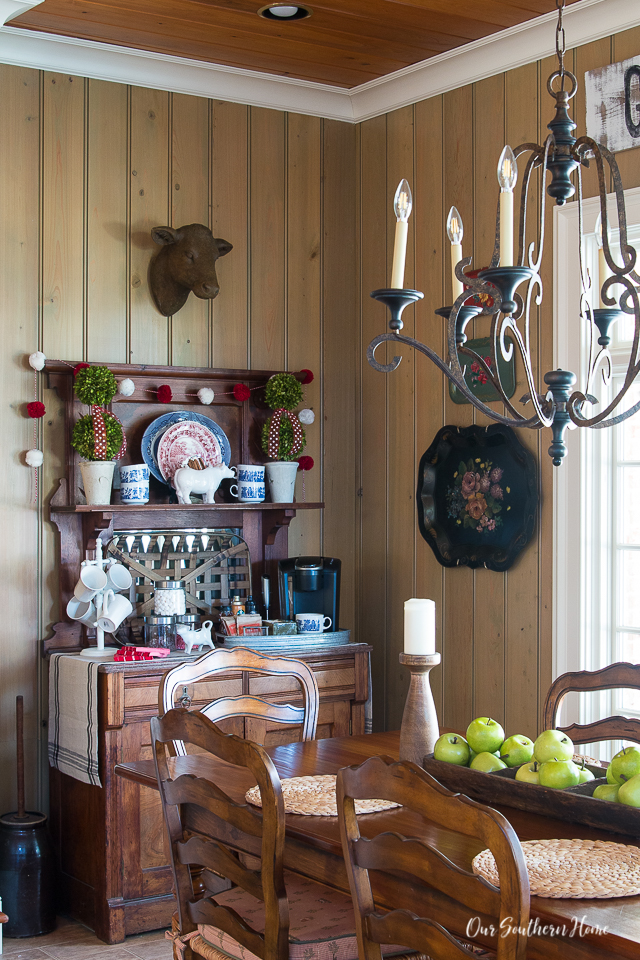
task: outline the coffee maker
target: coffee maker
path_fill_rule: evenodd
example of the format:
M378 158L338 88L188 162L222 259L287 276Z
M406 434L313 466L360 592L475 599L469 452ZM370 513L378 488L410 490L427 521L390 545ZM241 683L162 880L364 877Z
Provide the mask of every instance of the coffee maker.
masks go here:
M331 618L332 624L330 631L339 631L339 606L341 561L335 558L313 557L299 557L279 560L279 586L280 614L283 619L293 620L298 613L318 613Z

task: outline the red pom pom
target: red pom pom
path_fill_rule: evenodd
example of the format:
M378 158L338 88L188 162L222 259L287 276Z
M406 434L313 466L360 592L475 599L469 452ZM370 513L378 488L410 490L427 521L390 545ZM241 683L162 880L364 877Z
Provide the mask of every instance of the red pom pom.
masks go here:
M249 399L250 395L250 389L246 385L242 384L236 384L233 389L233 394L236 400L240 401L244 401Z
M34 401L27 404L27 411L30 418L37 419L42 418L46 413L45 406L42 402Z
M84 368L88 368L90 366L89 364L84 362L80 362L74 367L73 372L73 376L75 377L80 370Z
M172 393L171 389L169 385L161 385L157 390L157 398L160 403L167 403L171 402L172 398Z
M314 375L312 371L308 369L303 369L299 372L305 375L301 382L304 385L310 384L314 379Z
M314 466L314 459L310 456L305 455L298 458L298 464L300 469L304 471L310 471Z

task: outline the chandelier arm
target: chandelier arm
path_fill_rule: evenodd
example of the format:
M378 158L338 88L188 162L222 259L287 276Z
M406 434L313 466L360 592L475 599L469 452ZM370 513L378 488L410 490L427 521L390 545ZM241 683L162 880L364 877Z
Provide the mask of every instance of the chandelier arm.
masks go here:
M502 326L503 334L508 330L511 330L520 352L522 358L524 370L529 390L530 399L536 412L535 417L531 418L540 424L540 426L548 427L552 425L555 412L555 406L552 407L551 415L546 414L543 408L538 394L533 376L529 354L526 350L522 335L517 326L512 321L508 316Z
M571 420L579 427L588 427L596 429L600 429L612 427L628 419L636 413L640 408L640 400L634 405L626 411L608 420L604 419L617 404L620 397L626 393L626 389L620 391L615 400L608 408L596 417L589 419L581 417L577 409L577 405L573 403L575 393L567 405L568 412ZM584 401L580 399L581 404ZM583 395L579 395L581 399Z
M372 367L381 372L390 372L398 367L402 357L395 357L392 364L382 365L377 362L373 356L374 352L381 343L387 341L392 341L411 347L427 356L470 402L476 409L485 414L491 419L508 426L539 429L542 425L535 416L526 420L521 417L513 419L499 414L476 397L469 389L464 379L460 380L453 369L431 349L417 340L393 333L385 333L372 340L367 349L367 358ZM458 369L461 369L456 357Z
M543 162L544 154L542 148L535 144L521 144L514 152L516 158L523 152L530 151L531 154L527 162L522 180L521 192L520 211L518 251L518 264L524 266L524 252L529 184L533 170ZM499 255L495 264L492 262L491 266L497 266L499 261Z

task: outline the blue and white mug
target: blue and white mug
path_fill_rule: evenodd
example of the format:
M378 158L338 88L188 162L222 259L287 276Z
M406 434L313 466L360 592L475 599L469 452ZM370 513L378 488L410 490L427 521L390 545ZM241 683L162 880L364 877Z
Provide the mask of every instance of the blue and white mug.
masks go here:
M149 500L149 470L148 465L144 464L121 465L120 469L121 487L120 485L121 499L123 504L146 504Z
M238 479L237 484L237 491L238 499L242 502L248 503L253 502L257 503L265 500L266 490L264 480L261 482L253 482Z
M295 618L299 633L321 633L331 628L332 620L329 616L326 617L319 613L304 613L296 615Z
M260 483L264 484L265 474L265 469L264 465L240 464L237 467L237 479L241 482L243 481L249 483Z

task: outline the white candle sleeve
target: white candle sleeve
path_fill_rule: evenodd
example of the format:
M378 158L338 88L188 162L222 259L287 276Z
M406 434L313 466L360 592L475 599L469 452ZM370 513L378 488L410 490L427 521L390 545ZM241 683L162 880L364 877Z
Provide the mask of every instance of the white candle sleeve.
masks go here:
M500 194L500 266L514 266L513 243L513 192L504 190Z
M456 265L462 258L462 243L451 243L451 258L452 280L452 294L454 302L463 291L463 283L456 277L455 270Z
M414 599L406 600L404 606L404 653L412 655L433 655L436 651L435 612L435 601L427 599Z
M408 229L408 222L401 220L397 220L396 225L394 249L391 284L391 288L397 288L402 289L404 285L404 277Z

